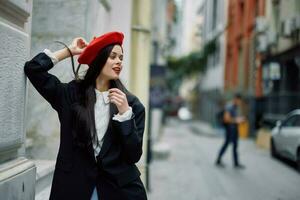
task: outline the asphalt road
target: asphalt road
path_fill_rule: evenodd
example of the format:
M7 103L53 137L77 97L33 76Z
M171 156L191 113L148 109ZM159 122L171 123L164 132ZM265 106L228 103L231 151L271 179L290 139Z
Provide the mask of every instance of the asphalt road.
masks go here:
M223 137L214 137L204 134L195 134L192 130L189 123L183 123L175 120L171 120L164 129L162 138L160 142L168 144L170 148L170 156L166 159L152 161L150 168L150 185L151 189L148 194L149 200L300 200L300 174L291 166L281 161L271 158L268 151L257 148L253 140L240 140L239 147L240 157L241 163L247 167L243 170L237 170L232 167L232 148L230 145L224 157L225 168L219 168L214 165L215 158L218 151L223 142Z

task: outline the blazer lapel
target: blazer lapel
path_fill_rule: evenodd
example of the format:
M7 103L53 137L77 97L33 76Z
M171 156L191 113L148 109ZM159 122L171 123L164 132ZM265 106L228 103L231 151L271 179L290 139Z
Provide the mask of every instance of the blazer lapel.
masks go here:
M109 148L112 143L112 119L114 115L118 113L118 109L117 108L114 104L110 104L110 118L107 130L104 136L103 141L103 145L102 145L99 155L101 159L105 154Z

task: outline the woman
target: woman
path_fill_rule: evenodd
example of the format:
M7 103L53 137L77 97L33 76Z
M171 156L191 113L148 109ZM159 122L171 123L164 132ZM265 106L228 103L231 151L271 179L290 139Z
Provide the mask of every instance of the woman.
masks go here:
M123 52L122 45L124 34L117 32L111 32L94 39L91 43L87 45L83 38L75 38L69 47L52 53L48 49L36 56L30 61L26 62L24 70L26 75L37 90L50 104L57 111L61 126L60 145L51 190L50 199L55 200L88 200L92 199L107 200L142 200L147 199L145 189L139 177L140 173L135 164L141 158L145 116L145 110L138 98L128 92L119 79L119 75L122 69ZM54 75L47 73L56 63L72 55L80 55L77 61L81 64L87 64L89 67L83 79L79 79L78 72L79 66L75 73L76 79L68 83L61 83Z

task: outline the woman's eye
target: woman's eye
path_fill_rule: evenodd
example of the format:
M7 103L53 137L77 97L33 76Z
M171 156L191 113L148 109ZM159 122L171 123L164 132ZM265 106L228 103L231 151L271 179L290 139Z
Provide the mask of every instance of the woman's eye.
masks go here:
M111 59L116 59L117 57L118 56L118 57L122 62L123 60L123 56L121 55L122 56L115 55L117 54L112 54L108 57Z

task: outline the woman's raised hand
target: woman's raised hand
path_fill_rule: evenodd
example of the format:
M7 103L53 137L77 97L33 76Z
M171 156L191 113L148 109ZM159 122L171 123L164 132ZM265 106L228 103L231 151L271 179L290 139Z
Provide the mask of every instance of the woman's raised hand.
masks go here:
M85 40L85 39L81 37L77 37L75 38L74 38L71 44L70 46L69 44L69 49L70 49L73 55L79 55L83 52L85 48L88 44Z
M108 96L110 100L110 102L115 104L117 107L120 114L122 114L128 110L129 108L129 107L126 95L119 89L117 88L112 88L108 90L109 92Z

